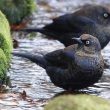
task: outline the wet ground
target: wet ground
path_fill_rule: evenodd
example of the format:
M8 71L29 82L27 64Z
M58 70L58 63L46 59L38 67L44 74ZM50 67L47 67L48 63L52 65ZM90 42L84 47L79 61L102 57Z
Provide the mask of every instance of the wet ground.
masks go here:
M12 60L11 67L9 73L10 79L11 77L12 87L5 93L1 93L0 96L0 110L43 110L43 106L53 97L57 94L61 93L64 90L53 85L51 82L44 69L43 69L37 65L31 62L26 59L15 57L13 57ZM96 4L105 3L110 3L110 1L108 0L96 0L86 0L82 2L82 0L54 0L38 0L38 10L34 13L32 17L32 22L27 26L32 27L40 27L47 23L51 22L51 18L53 18L59 15L65 14L66 13L75 11L76 8L80 6L87 3L98 3ZM50 40L43 38L41 34L36 34L34 38L30 37L30 34L17 33L13 33L13 35L19 42L19 48L13 50L16 51L25 52L38 53L45 54L49 52L60 48L64 48L64 46L60 43L59 42L54 40ZM104 70L104 73L102 79L92 87L90 87L81 91L91 94L97 95L104 98L109 99L110 99L110 68ZM110 43L109 43L106 48L102 51L102 53L106 62L107 62L108 66L110 66Z

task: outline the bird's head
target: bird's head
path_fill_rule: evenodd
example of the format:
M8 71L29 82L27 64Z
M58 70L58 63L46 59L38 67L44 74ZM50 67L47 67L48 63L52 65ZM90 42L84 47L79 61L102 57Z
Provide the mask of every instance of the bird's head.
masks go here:
M98 24L105 26L109 26L110 24L110 10L107 6L95 5L86 5L84 6L79 10L74 13L76 14L74 15L87 17L94 21Z
M76 43L78 46L78 48L84 51L89 53L93 53L100 52L101 51L101 47L99 41L96 37L91 36L93 35L86 34L81 35L79 38L73 38L75 44Z

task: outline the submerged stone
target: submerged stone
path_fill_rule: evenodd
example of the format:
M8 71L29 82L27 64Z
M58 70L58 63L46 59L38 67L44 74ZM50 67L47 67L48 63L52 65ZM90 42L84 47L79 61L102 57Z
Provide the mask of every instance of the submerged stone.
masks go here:
M110 110L110 103L109 101L99 97L90 95L62 95L64 96L60 96L49 102L49 104L45 106L45 110Z

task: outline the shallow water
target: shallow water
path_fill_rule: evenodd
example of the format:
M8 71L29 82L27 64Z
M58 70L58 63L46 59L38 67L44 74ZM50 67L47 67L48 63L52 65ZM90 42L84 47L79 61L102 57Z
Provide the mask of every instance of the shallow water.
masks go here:
M64 90L60 88L53 85L51 82L44 69L43 69L37 65L31 62L26 59L15 57L13 57L12 60L11 67L9 73L10 79L11 77L12 87L5 93L1 93L0 96L0 110L42 110L44 105L53 97L57 94L61 93ZM46 6L42 5L45 4L40 2L44 0L39 0L38 1L38 10L33 14L32 19L33 19L31 23L29 23L28 27L40 27L47 23L51 22L50 19L59 15L70 12L73 12L77 7L87 3L95 3L99 4L104 2L105 3L110 3L110 1L108 0L97 0L97 2L94 0L85 0L83 3L82 0L54 0L45 0L46 2L45 1ZM13 37L17 39L19 42L19 48L15 49L14 51L26 52L37 53L45 54L49 52L60 48L64 48L64 46L60 43L59 42L54 40L50 40L43 38L41 34L37 34L36 37L30 39L29 37L30 35L28 34L26 35L22 33L13 33ZM92 87L90 87L82 91L91 94L97 95L104 98L110 99L110 68L104 70L104 73L102 79ZM102 51L102 53L106 62L107 62L108 66L110 66L110 43L109 43L106 48Z

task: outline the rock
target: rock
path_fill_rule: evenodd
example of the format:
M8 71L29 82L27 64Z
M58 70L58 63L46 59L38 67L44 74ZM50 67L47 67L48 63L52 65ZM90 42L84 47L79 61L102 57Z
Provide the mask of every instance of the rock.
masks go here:
M64 95L59 97L58 97L51 101L50 101L48 105L46 105L44 110L110 110L110 102L102 98L96 97L98 96L86 95Z
M28 15L30 15L33 11L34 9L35 11L35 1L33 0L0 0L0 9L6 16L10 23L11 24L13 24L20 23L23 19L25 17Z
M8 69L9 69L10 62L11 58L11 54L10 54L12 51L12 41L11 37L9 24L6 18L2 13L0 10L0 85L5 84L6 84L7 74L6 74Z

